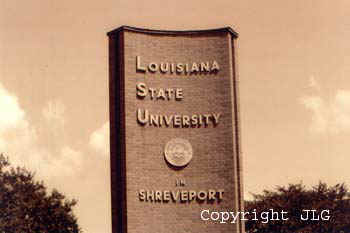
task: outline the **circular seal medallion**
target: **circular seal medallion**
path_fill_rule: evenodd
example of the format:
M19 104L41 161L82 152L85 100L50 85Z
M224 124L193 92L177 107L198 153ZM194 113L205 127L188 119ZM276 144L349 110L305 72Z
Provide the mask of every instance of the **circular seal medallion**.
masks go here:
M168 142L167 143L165 147L165 152L164 152L166 160L172 165L177 167L181 167L186 165L191 161L192 157L192 147L189 141L185 139L177 138L173 138L175 139L172 139Z

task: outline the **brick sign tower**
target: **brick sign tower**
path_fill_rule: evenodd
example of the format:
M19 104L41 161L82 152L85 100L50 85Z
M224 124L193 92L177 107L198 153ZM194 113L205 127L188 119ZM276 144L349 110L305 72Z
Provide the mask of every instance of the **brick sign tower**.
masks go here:
M142 29L124 26L108 33L109 47L110 132L112 199L112 215L113 233L240 233L244 232L243 222L222 224L200 218L208 218L210 211L241 211L243 207L238 108L237 81L235 70L235 40L238 34L229 28L195 31L163 31Z

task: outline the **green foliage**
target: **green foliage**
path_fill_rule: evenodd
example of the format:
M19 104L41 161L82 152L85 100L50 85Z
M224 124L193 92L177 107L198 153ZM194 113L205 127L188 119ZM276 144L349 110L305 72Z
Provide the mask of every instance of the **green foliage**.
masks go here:
M0 154L0 233L77 233L81 232L77 224L77 220L72 211L72 207L76 204L76 200L67 200L64 195L55 190L50 193L48 193L46 188L42 182L36 182L34 179L34 174L23 168L12 168L8 160L4 155Z
M245 205L246 211L253 211L255 208L258 213L272 209L280 212L283 210L287 212L289 220L285 221L271 221L265 224L260 221L248 220L246 223L246 231L250 233L252 232L261 233L319 233L350 232L350 193L344 184L338 184L334 186L328 186L324 183L320 182L317 186L307 189L303 184L291 184L287 187L279 186L273 191L269 191L265 190L262 195L254 195L254 201L247 201ZM311 210L318 210L318 213L323 210L330 210L330 217L329 221L320 219L319 221L313 220L302 221L300 217L304 209Z

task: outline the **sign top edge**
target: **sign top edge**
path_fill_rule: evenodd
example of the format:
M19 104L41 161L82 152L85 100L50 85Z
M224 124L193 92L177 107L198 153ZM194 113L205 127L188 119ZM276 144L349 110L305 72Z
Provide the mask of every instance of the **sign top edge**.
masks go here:
M153 34L174 35L197 35L205 33L224 32L229 32L233 37L234 38L238 38L238 33L234 31L231 27L226 27L213 29L195 30L186 30L182 31L174 30L159 30L140 28L128 26L121 26L107 33L107 36L111 36L116 35L121 31L131 31L149 34Z

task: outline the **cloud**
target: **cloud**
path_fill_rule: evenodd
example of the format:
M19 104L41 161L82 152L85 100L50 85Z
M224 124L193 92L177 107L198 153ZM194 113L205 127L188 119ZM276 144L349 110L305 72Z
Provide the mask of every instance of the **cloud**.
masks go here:
M320 85L319 84L315 78L316 77L312 76L309 78L309 87L318 91L322 90L321 89Z
M52 176L70 176L82 169L83 155L81 152L73 149L68 146L64 146L61 150L61 152L59 156L53 158L52 162L51 160L52 165L50 165L56 169L53 170L57 171L57 174L52 174Z
M44 151L38 147L38 134L34 127L31 126L28 121L24 110L20 106L17 97L11 93L9 93L0 83L0 106L2 106L2 112L0 115L0 152L10 157L10 162L15 166L23 166L33 171L38 171L40 167L44 164L46 160Z
M66 136L64 129L66 122L65 104L58 100L52 100L47 102L43 108L37 124L20 105L18 98L3 87L0 82L0 105L2 109L0 116L0 152L8 156L12 165L26 168L30 171L35 173L35 180L43 180L48 190L57 189L69 198L75 198L79 200L78 204L74 210L79 218L79 223L83 229L96 225L110 225L108 218L110 206L109 197L109 183L110 181L108 153L109 149L109 122L106 122L103 126L92 133L90 139L88 148L84 147L80 148L75 148L71 142L65 142L62 138ZM91 208L97 209L100 213L96 221L91 221L91 214L88 213ZM98 154L106 157L93 156L92 149L98 151ZM96 190L102 190L101 194L96 195Z
M23 151L30 153L33 149L32 145L36 144L37 138L37 133L35 129L31 127L27 119L24 110L19 106L18 100L16 96L8 92L0 83L0 106L2 107L2 111L0 115L0 152L2 153L7 152L17 156L17 161L21 160L18 158L19 154Z
M109 152L109 123L107 120L107 122L103 124L103 126L96 130L90 135L90 139L89 143L92 148L101 153L105 156L108 156Z
M341 131L349 131L350 129L350 90L339 90L336 94L336 95L334 99L333 109L332 109L334 113L334 123L337 130Z
M11 128L17 127L17 126L21 124L25 124L24 117L25 119L25 114L23 110L19 106L17 97L8 92L0 83L0 105L2 109L1 108L0 123L0 133L2 133Z
M330 114L324 101L321 97L317 96L308 96L302 98L302 102L307 109L311 111L312 115L312 119L310 127L310 130L316 132L322 132L326 131L331 120L330 119Z
M43 109L42 112L44 119L54 127L57 128L61 128L64 126L65 122L65 116L64 118L65 110L65 106L62 102L58 100L53 100L55 101L48 101L46 105Z
M38 132L35 126L29 121L25 111L21 107L16 96L7 91L0 83L0 105L2 109L0 116L0 152L8 156L12 165L17 166L25 167L31 171L36 172L40 179L56 177L57 175L65 177L71 175L75 172L79 171L83 160L81 152L77 151L66 145L59 145L58 151L54 151L53 149L39 143L40 139ZM64 104L58 101L49 101L42 111L44 117L50 124L46 125L58 129L64 127Z
M337 90L334 95L327 98L321 94L319 85L313 77L309 81L313 84L309 86L312 87L317 91L312 94L301 98L301 102L305 107L307 109L311 111L312 117L310 128L310 131L318 133L325 133L323 132L333 133L350 132L350 90Z

